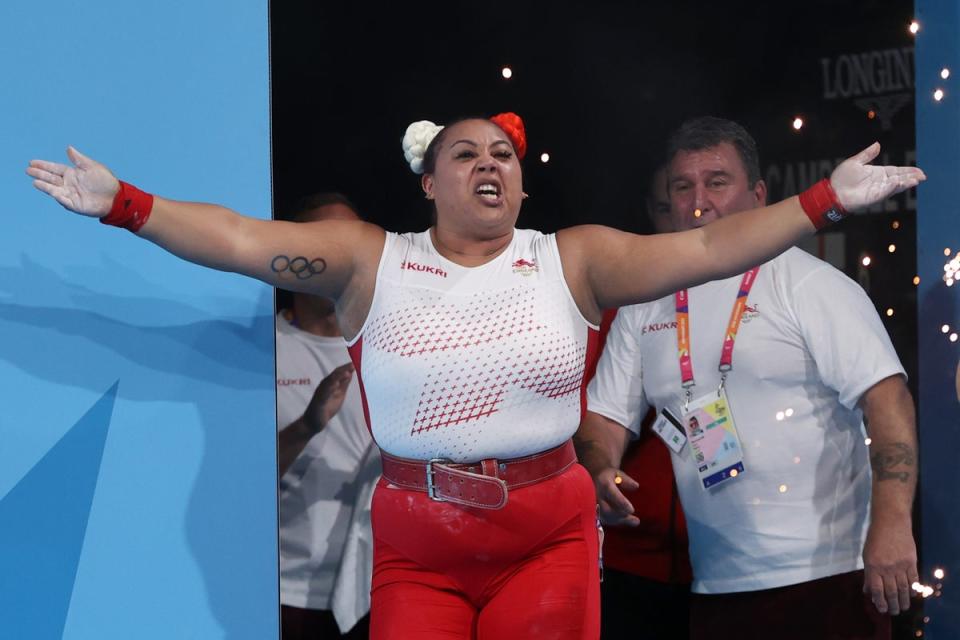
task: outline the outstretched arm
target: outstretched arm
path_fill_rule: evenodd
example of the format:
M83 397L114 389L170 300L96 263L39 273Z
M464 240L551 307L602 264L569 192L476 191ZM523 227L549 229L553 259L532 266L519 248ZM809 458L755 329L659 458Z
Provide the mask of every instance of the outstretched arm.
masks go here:
M685 287L738 274L779 254L815 229L796 196L771 206L742 212L693 230L653 236L641 236L598 226L577 227L563 231L558 236L567 276L584 311L593 316L600 309L652 300ZM881 167L867 164L879 154L879 145L875 144L837 166L830 180L840 204L848 211L856 211L916 185L926 177L915 167ZM583 295L576 294L578 277L582 279Z
M383 231L374 225L351 221L328 221L297 223L253 219L217 205L183 202L154 197L152 212L147 222L137 233L174 254L189 261L216 269L240 273L286 289L317 294L336 299L352 281L358 265L375 265L383 244ZM102 218L109 213L120 185L108 168L70 147L67 152L73 166L41 160L32 160L26 172L34 179L34 186L49 195L68 210L85 216Z

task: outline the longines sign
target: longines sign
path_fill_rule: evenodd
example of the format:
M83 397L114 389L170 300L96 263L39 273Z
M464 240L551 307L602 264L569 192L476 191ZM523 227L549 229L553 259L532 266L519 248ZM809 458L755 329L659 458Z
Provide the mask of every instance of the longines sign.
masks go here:
M914 80L914 51L911 46L892 49L877 50L853 54L846 54L833 58L820 58L823 83L823 96L824 100L850 99L871 118L878 118L884 131L892 129L892 119L899 110L913 100Z

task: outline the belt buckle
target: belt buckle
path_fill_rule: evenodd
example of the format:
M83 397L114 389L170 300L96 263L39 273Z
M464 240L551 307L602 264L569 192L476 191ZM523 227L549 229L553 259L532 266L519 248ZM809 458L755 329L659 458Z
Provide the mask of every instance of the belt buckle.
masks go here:
M434 483L434 473L433 465L436 463L443 464L451 462L450 460L439 458L432 458L426 462L426 488L429 499L440 502L445 502L446 500L436 495L436 487Z

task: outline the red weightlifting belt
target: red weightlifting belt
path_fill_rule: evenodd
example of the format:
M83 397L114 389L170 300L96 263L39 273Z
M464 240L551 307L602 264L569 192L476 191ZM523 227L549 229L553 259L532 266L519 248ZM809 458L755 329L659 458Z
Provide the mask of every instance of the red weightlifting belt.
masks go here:
M528 486L558 475L577 461L572 439L557 447L537 454L519 458L500 460L491 458L471 463L455 463L443 460L423 461L396 457L381 451L384 478L391 483L405 489L425 492L434 500L487 509L500 509L506 505L508 490Z

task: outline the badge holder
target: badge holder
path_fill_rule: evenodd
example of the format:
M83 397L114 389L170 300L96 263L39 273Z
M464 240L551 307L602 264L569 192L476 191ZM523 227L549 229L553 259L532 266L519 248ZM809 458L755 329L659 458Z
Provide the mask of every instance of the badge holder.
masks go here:
M744 472L743 450L734 421L725 389L726 378L732 369L732 358L736 336L746 305L747 298L759 271L759 266L744 273L724 337L718 369L721 376L721 381L716 391L694 398L693 389L695 382L691 353L689 293L685 288L675 293L675 305L677 324L677 344L682 387L685 397L681 414L681 428L685 429L691 448L690 458L697 467L698 476L703 487L708 489L738 476Z
M656 435L675 453L678 454L682 451L687 441L687 437L680 421L669 409L664 408L659 413L651 428Z
M728 480L735 478L745 471L743 460L743 451L725 389L726 371L721 374L721 382L717 390L693 399L692 386L687 389L687 399L684 405L682 423L686 429L691 448L691 458L697 466L698 476L704 489L708 489Z

